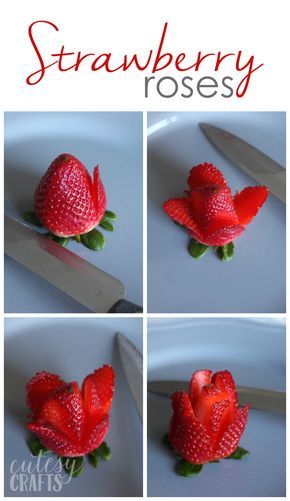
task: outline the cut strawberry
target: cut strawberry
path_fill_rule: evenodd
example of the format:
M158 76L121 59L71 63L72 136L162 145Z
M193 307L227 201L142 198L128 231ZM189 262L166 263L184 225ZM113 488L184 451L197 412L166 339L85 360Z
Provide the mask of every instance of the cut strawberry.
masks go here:
M65 385L65 382L61 380L58 375L53 374L43 371L36 374L29 382L26 387L26 395L27 405L33 412L35 416L39 413L44 402L54 391L61 387Z
M229 371L221 371L213 375L210 370L203 370L193 373L190 385L189 396L185 391L172 394L172 402L173 414L170 425L169 438L171 445L182 458L190 463L201 464L229 456L237 447L247 421L248 413L248 405L239 411L238 407L235 383Z
M47 373L38 373L27 385L27 400L28 404L34 412L33 421L26 426L39 437L41 444L54 452L63 456L80 456L88 453L100 446L109 428L109 410L112 402L114 387L114 372L111 366L106 365L86 377L81 392L76 382L66 384L57 376Z
M208 163L204 163L196 166L191 169L188 179L188 183L191 189L207 186L222 186L226 187L227 185L223 175L213 164Z
M267 198L268 192L267 188L263 187L253 187L247 188L233 198L231 192L221 172L211 164L205 163L192 168L188 180L190 190L187 197L170 199L165 202L163 207L168 216L188 229L192 238L207 246L214 246L221 247L231 242L241 235L247 225L256 214Z
M189 395L192 406L196 403L197 400L201 390L204 386L209 385L211 381L212 371L208 370L200 370L193 373L190 384Z
M103 186L99 178L98 169L95 177L94 186L91 177L85 167L77 158L70 154L60 154L52 163L40 181L36 189L34 199L34 210L37 217L48 230L55 235L62 237L68 237L86 233L93 229L98 223L103 216L106 206L106 199Z
M269 191L264 185L259 187L248 187L244 189L239 193L234 196L234 206L240 222L240 224L247 225L253 218L255 216L266 200L268 195Z

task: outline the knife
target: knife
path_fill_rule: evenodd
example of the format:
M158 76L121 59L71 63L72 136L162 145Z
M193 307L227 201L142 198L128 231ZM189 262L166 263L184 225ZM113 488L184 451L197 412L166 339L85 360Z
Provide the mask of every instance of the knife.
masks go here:
M248 143L236 136L220 128L204 123L200 123L199 126L211 143L236 165L261 184L266 186L274 196L284 203L286 203L286 169L269 157Z
M264 389L240 386L237 387L239 405L242 406L249 403L251 408L262 410L281 412L286 413L286 393L281 391L276 391ZM176 391L184 391L188 392L189 387L189 383L185 381L174 381L167 380L163 381L148 381L148 391L165 397L169 397Z
M27 268L52 284L94 312L99 313L134 313L143 312L141 307L125 299L125 288L121 281L91 264L67 249L30 228L24 224L5 214L4 225L5 234L4 245L5 254L14 259Z
M128 338L121 334L117 332L117 342L118 348L123 370L125 374L127 381L141 420L143 420L143 357L139 351Z

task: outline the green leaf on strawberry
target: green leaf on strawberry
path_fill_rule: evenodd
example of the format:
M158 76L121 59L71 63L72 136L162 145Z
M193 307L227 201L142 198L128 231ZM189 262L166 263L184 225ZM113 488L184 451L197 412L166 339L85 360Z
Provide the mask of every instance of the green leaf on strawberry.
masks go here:
M203 467L203 464L192 464L184 460L180 460L177 464L176 468L176 472L180 475L186 477L190 477L199 473L200 473Z
M76 457L61 457L61 461L64 469L71 477L75 478L79 476L83 472L84 468L84 457L82 456L78 456Z
M250 454L250 452L242 447L238 446L236 450L229 456L225 459L231 459L240 460L244 458L245 456Z
M193 239L191 239L189 246L189 252L191 256L195 259L198 259L202 257L209 251L210 247L203 244Z
M50 239L56 242L63 247L66 247L68 244L70 240L70 237L61 237L54 235L48 232L47 237Z
M46 454L51 451L42 445L40 441L36 436L36 438L32 437L34 438L29 439L27 443L28 443L28 446L33 456L45 455Z
M30 224L31 224L38 227L42 227L42 224L36 216L33 211L23 212L23 219Z
M99 225L104 229L108 231L113 231L114 229L114 228L112 224L108 219L104 217L100 222Z
M234 243L232 242L229 243L224 245L215 247L215 250L220 259L224 261L229 261L233 258L234 252Z
M109 220L116 221L117 219L117 215L112 211L106 210L104 216L104 218L111 219Z
M104 248L105 244L105 239L103 235L99 230L94 229L89 232L85 234L81 235L81 240L82 244L86 246L88 248L95 251L98 251Z

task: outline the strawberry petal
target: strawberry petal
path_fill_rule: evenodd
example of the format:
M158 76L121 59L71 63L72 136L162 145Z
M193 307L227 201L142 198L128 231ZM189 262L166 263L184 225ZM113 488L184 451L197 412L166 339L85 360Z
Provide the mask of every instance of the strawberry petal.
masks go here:
M190 198L176 198L174 199L169 199L163 204L163 208L170 218L182 225L186 227L200 237L201 235L197 226L194 220L191 205Z
M107 200L105 190L99 174L99 168L97 165L94 169L94 197L97 216L98 221L97 225L103 217L106 210Z
M253 218L255 216L266 200L268 195L269 191L265 186L261 186L257 187L248 187L244 189L239 193L236 194L234 198L234 204L239 220L240 224L247 225Z
M106 414L103 418L94 428L87 438L86 443L86 447L84 453L85 454L86 454L99 447L103 441L108 431L109 427L109 414Z
M84 404L80 390L77 383L73 382L62 387L54 393L54 395L46 400L43 405L38 420L43 424L48 424L66 436L73 442L78 443L82 438L84 430L86 416L85 415Z
M194 372L191 379L189 392L189 396L192 406L194 406L194 405L197 400L201 390L203 386L209 385L211 381L212 371L208 370L199 370L195 372Z
M114 390L114 372L112 367L108 365L105 365L98 369L92 374L88 375L85 379L82 386L82 393L85 404L86 411L94 426L109 410L112 402Z
M37 423L31 423L27 424L27 428L38 436L40 440L42 445L52 451L61 456L71 457L72 456L79 456L83 455L83 449L77 444L73 443L65 436L60 432L49 425L44 425Z
M233 453L237 447L239 443L241 436L244 431L247 421L249 409L249 404L239 410L234 420L227 429L223 435L220 441L216 450L215 455L216 459L227 457Z
M213 165L209 163L204 163L196 166L191 169L188 179L189 186L193 189L199 187L210 185L222 186L226 187L227 184L221 172Z
M193 412L188 395L184 392L181 392L179 399L179 404L174 412L170 428L169 439L172 446L182 458L192 463L201 464L210 461L213 454L211 442L211 438L206 431L205 427L198 421Z
M56 390L65 385L65 383L58 375L43 371L43 372L36 373L34 377L27 383L26 388L26 395L27 405L33 412L34 416L38 415L45 400Z

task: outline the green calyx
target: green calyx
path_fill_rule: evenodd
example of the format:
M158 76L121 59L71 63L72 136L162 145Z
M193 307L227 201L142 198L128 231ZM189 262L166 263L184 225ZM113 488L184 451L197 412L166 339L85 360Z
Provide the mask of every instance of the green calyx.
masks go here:
M196 464L190 463L179 456L174 449L171 444L169 439L169 435L167 432L162 438L162 443L169 453L178 460L175 466L175 472L181 476L186 477L190 477L195 475L201 472L203 468L204 464ZM251 454L247 450L239 446L238 446L236 450L229 456L224 459L232 459L239 460L243 459L246 455ZM209 463L220 463L220 460L214 460Z
M224 459L231 459L240 460L244 458L246 456L250 454L250 452L242 447L238 446L237 448L231 455Z
M99 463L99 459L105 460L106 461L110 460L112 455L111 451L106 442L103 442L99 447L88 454L88 459L91 464L96 468L97 467Z
M61 461L64 471L73 478L79 477L84 470L85 466L85 462L86 456L89 463L95 468L99 465L99 460L110 461L112 454L110 449L106 442L103 442L98 448L92 451L85 456L70 457L58 456ZM49 453L54 454L53 452L43 446L40 441L36 436L27 441L30 450L33 456L42 456Z
M80 456L76 457L62 457L60 458L62 463L63 468L67 474L71 476L73 478L79 477L84 470L85 460L84 456Z
M49 449L48 449L42 445L40 441L37 437L32 437L34 438L29 439L27 443L32 455L34 456L38 456L40 455L42 456L50 452Z
M97 229L92 229L91 231L85 234L79 234L72 237L62 237L55 235L50 232L45 234L48 238L56 242L61 246L66 247L69 243L71 239L77 242L82 244L91 250L98 251L102 250L105 246L105 238L101 232ZM102 219L99 224L102 228L108 231L113 231L114 229L112 222L117 220L117 217L115 213L111 211L106 211ZM43 226L34 213L35 212L25 212L23 215L24 220L30 224L36 226L40 228Z
M201 243L191 238L189 245L189 252L191 256L195 259L199 259L207 253L211 247ZM229 261L233 258L234 252L234 242L229 243L222 246L212 246L220 260L225 261Z

